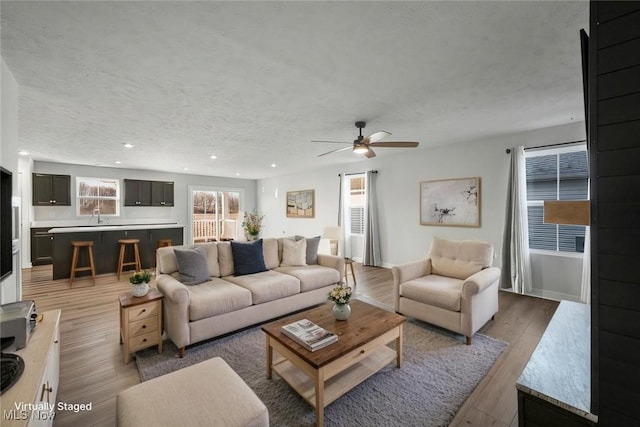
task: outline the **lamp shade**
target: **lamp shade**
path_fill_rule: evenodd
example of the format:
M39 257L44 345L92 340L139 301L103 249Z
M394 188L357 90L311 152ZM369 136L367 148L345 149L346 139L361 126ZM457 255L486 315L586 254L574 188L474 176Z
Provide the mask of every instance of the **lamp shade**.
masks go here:
M329 227L325 227L323 233L323 237L330 240L341 240L342 236L342 227L338 226L331 226Z

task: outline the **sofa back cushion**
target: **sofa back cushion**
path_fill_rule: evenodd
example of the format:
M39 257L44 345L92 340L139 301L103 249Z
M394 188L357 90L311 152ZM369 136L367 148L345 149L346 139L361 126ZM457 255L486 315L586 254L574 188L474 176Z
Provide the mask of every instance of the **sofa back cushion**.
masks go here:
M279 266L280 262L278 251L278 239L274 238L264 238L262 243L263 247L263 255L265 264L268 269L273 269Z
M230 242L218 242L217 246L218 254L218 260L220 271L220 277L230 276L234 274L234 268L232 251Z
M256 273L266 271L268 270L264 262L263 245L263 241L261 238L253 242L239 242L231 241L231 245L234 269L234 276L238 276Z
M170 274L178 272L178 268L176 256L174 252L175 248L193 248L197 246L204 248L207 261L207 265L209 270L209 276L214 277L220 277L220 267L218 261L218 252L217 243L213 242L194 245L174 246L158 248L156 255L156 272L159 274Z
M485 268L491 266L493 258L493 248L491 244L487 242L466 240L448 240L435 237L434 236L429 254L432 265L432 274L455 278L463 280Z

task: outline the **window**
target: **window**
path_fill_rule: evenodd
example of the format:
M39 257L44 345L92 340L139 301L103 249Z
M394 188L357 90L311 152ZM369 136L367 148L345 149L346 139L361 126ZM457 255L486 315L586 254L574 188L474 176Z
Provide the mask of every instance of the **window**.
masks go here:
M364 235L365 219L365 175L358 175L356 176L349 176L349 187L348 203L350 227L350 234Z
M240 191L192 190L192 234L194 243L238 238L237 234L238 228L242 221L239 208L240 200Z
M120 187L118 179L102 178L94 178L76 177L77 214L80 216L91 215L99 213L102 215L119 216L120 198Z
M587 154L585 145L574 146L526 152L526 173L529 239L529 249L535 249L564 252L584 252L585 226L547 224L543 224L543 204L545 200L588 200L588 165Z

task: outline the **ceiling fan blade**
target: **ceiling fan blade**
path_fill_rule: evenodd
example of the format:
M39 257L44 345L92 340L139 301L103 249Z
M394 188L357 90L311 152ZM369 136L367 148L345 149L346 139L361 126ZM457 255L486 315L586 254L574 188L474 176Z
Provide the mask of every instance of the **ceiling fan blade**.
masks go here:
M389 141L387 142L373 142L369 145L379 147L404 148L411 148L419 146L419 142L396 141Z
M384 138L390 135L391 135L391 133L386 131L379 131L372 134L365 138L371 143L373 143L379 141Z
M340 141L336 141L318 140L312 140L309 142L322 143L331 143L348 144L352 144L352 142Z
M317 156L319 157L334 153L336 152L343 151L350 149L352 149L352 147L351 146L347 147L341 148L336 149L323 153Z
M375 152L371 149L370 148L364 153L363 153L365 157L370 158L372 158L376 156Z

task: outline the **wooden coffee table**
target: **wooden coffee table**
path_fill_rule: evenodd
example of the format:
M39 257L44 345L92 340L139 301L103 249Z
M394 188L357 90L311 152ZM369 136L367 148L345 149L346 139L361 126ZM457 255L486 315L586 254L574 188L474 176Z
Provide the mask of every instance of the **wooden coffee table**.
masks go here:
M404 317L360 301L356 300L350 303L352 313L348 320L344 321L335 320L329 303L316 308L295 314L263 326L262 330L266 333L266 350L267 378L271 379L273 370L278 374L316 410L316 424L322 427L324 408L357 385L386 366L395 359L398 369L402 364L402 344ZM304 318L308 319L322 327L337 334L339 338L337 342L313 352L307 350L281 332L282 326ZM386 345L395 340L395 349Z

